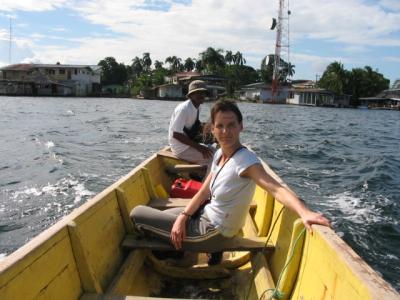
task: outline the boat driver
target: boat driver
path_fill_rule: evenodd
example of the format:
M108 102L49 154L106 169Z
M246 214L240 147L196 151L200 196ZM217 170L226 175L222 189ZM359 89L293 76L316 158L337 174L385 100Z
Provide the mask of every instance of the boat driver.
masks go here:
M202 165L210 166L213 155L213 149L196 141L195 137L201 129L201 122L199 121L200 105L203 104L207 93L207 90L205 82L200 80L195 80L190 83L187 96L189 99L179 104L175 109L171 117L169 128L169 133L168 137L172 152L178 158Z

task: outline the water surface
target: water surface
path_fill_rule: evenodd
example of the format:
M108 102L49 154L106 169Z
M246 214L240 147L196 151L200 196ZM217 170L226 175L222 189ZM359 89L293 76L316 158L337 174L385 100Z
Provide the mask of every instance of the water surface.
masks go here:
M0 257L10 253L115 181L127 173L144 159L166 145L169 118L177 102L124 99L92 98L58 98L0 97ZM241 141L249 144L312 208L323 212L333 221L334 229L343 239L391 284L400 291L400 201L399 197L400 173L400 113L395 111L379 111L323 108L241 103L240 107L244 115L244 130ZM210 104L204 104L200 119L205 120L209 112Z

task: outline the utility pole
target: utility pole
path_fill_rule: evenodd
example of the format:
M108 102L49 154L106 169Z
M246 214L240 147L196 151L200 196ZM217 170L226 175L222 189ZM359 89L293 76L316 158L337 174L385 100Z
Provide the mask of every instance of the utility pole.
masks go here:
M11 49L12 45L12 24L11 15L9 18L9 64L11 64L12 60L11 53L12 53Z

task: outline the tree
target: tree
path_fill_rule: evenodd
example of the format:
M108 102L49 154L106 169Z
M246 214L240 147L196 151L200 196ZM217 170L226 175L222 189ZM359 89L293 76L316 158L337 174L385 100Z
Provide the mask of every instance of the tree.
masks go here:
M131 67L133 76L136 78L137 78L142 74L144 70L143 66L142 61L139 57L136 56L132 61Z
M144 55L143 56L141 62L143 69L143 70L145 73L149 73L151 69L151 67L152 61L150 57L150 53L146 52L142 54Z
M167 63L169 63L170 67L168 68L170 69L172 73L176 73L179 71L183 70L183 66L181 62L182 61L181 58L179 58L175 56L170 56L165 59L166 64Z
M242 65L246 63L246 61L243 56L241 52L237 51L233 56L233 62L237 65Z
M224 67L224 76L227 77L226 88L228 96L233 96L235 91L240 88L240 86L252 83L259 81L259 75L255 69L249 66L241 65L232 65Z
M192 71L194 69L195 65L195 63L193 59L189 57L185 60L184 65L184 69L187 71Z
M231 65L234 60L233 53L232 51L228 50L227 52L226 50L225 58L224 56L225 62L229 65Z
M271 54L264 57L261 62L260 76L263 82L267 83L271 83L272 81L273 74L274 60L274 56L275 55Z
M155 70L159 70L159 69L163 68L163 62L161 62L157 60L154 62L154 66Z
M196 71L201 72L205 69L204 68L203 61L201 59L197 59L195 63L195 67Z
M294 65L289 62L288 62L286 66L285 72L287 75L287 77L293 77L293 76L295 73L295 65Z
M118 63L115 59L114 57L107 57L100 61L99 61L98 65L102 67L101 83L104 85L113 84L123 84L126 82L127 78L127 70L124 64L122 63Z
M327 67L318 83L319 86L326 89L334 92L339 95L343 95L348 81L348 77L342 63L336 61L327 66Z
M223 55L222 54L223 50L221 49L217 49L217 50L211 47L208 47L205 51L200 53L200 58L202 61L204 68L208 73L217 74L221 71L225 65L225 60Z
M353 68L349 73L347 90L346 88L345 93L351 95L351 101L352 105L357 106L359 105L359 97L367 97L376 96L380 92L384 90L389 88L389 80L385 78L382 74L377 71L373 71L370 66L366 66L363 68Z
M350 71L344 69L343 65L339 62L335 61L327 66L318 84L321 87L332 91L339 95L347 94L351 95L351 105L355 106L359 105L359 97L368 97L377 95L380 92L389 88L390 81L383 76L378 70L373 70L370 66L366 66L363 68L354 68Z

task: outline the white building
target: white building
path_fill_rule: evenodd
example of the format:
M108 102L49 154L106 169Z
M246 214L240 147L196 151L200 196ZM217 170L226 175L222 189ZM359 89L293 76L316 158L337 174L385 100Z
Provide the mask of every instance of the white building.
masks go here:
M13 91L11 94L21 94L21 85L26 87L22 90L27 92L26 86L29 86L30 94L35 95L62 96L86 96L99 93L100 89L101 66L79 65L65 65L57 63L58 64L17 64L6 66L0 69L0 93L5 93L9 94ZM4 91L1 87L7 87ZM10 88L12 86L15 88Z
M272 92L271 85L261 82L250 84L241 87L239 94L239 99L245 101L253 101L265 103L286 103L286 99L288 96L289 90L289 86L280 86L278 93L273 98Z

